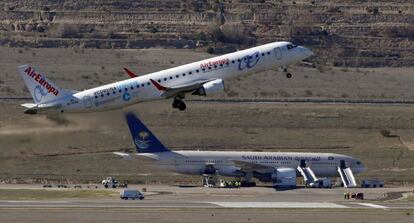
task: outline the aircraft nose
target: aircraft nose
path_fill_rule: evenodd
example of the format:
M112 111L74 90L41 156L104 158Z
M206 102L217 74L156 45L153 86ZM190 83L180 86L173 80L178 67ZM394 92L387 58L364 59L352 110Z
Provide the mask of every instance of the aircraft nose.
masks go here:
M305 59L310 57L314 55L314 53L309 49L305 47L301 46L300 47L300 51L304 54L305 58Z
M366 168L364 164L360 163L357 167L358 171L358 173L360 173L365 172Z

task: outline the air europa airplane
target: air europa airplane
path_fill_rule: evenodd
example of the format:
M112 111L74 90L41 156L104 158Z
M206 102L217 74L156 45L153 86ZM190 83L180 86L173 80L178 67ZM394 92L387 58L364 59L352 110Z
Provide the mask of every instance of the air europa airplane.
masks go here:
M287 71L287 66L301 61L313 55L312 51L304 47L287 42L276 42L196 62L141 76L137 76L129 70L125 69L132 78L125 80L78 92L79 91L61 89L44 75L29 65L22 65L17 68L33 98L34 103L21 104L26 108L25 113L30 114L36 114L43 111L54 112L92 112L120 108L140 102L172 98L173 100L172 107L181 110L186 110L186 105L183 100L186 94L190 93L194 95L207 96L224 90L224 80L272 69L282 67L289 79L293 76Z

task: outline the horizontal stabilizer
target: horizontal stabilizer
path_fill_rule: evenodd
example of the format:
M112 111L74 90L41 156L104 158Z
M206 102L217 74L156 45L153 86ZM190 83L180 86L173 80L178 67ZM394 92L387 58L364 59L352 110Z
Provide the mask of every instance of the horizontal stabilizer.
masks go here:
M113 152L113 154L114 154L121 157L123 159L127 160L131 160L132 159L131 155L127 153L117 152Z
M26 108L27 109L23 112L26 114L37 114L38 110L38 105L33 103L25 103L20 105Z
M22 104L20 105L26 108L29 109L37 108L37 104L31 103L23 103L25 104Z

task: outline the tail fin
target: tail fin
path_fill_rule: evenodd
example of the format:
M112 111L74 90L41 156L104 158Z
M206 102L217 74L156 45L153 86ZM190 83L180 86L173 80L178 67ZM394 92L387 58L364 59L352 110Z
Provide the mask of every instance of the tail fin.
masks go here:
M125 115L126 120L135 145L138 153L153 153L170 151L155 137L152 133L138 118L134 113L130 112Z
M29 65L22 65L18 67L19 72L22 77L24 81L26 86L31 94L35 103L40 104L52 101L66 95L65 92L52 82L49 80L42 74Z

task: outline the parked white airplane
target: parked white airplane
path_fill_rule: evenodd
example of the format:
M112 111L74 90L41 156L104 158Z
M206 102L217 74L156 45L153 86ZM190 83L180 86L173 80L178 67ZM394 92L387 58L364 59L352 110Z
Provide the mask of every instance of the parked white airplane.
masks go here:
M183 174L201 175L206 174L218 174L223 176L240 177L245 179L245 182L250 182L253 177L265 182L273 182L274 186L282 185L288 181L294 179L294 185L296 185L296 176L303 176L309 185L318 181L318 177L341 177L343 182L346 187L356 186L355 179L353 173L357 174L363 172L365 169L364 165L358 160L349 156L337 154L325 153L272 152L251 152L221 151L172 151L166 148L136 116L132 113L127 113L126 118L136 149L136 153L132 154L117 152L113 153L125 158L142 157L148 157L154 161L155 166L165 170Z
M59 112L91 112L118 108L141 102L169 98L174 98L172 106L184 111L187 107L183 101L186 93L206 96L224 90L224 80L231 78L272 69L279 67L283 67L289 79L292 75L285 70L288 65L299 62L313 55L312 51L304 47L294 45L288 42L276 42L196 62L157 72L137 77L131 72L127 70L128 74L134 78L78 92L73 90L63 90L49 80L42 74L29 65L23 65L18 67L20 73L33 98L35 103L21 104L26 108L25 113L34 114L45 110Z

